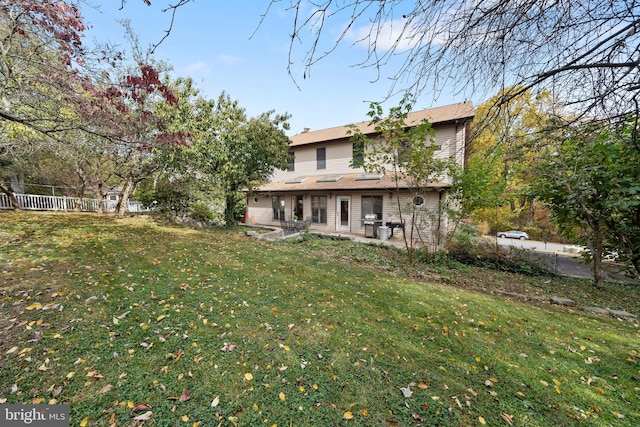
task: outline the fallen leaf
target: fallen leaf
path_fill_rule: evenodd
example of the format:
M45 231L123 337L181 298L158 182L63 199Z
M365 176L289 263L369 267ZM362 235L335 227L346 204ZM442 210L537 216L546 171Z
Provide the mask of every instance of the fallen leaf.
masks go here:
M215 408L216 407L219 405L219 396L216 396L211 403L211 407Z
M407 398L411 397L413 393L410 389L409 387L401 387L400 390L401 390L404 397Z
M244 375L244 379L248 381L254 380L253 379L253 375L250 373L245 373Z
M354 418L352 412L348 411L346 411L343 415L343 419L349 420Z
M131 410L131 412L136 412L144 410L150 410L151 408L152 407L148 404L143 402L144 403L139 403L134 406Z
M103 376L102 375L98 373L99 372L95 370L93 371L88 372L86 376L89 377L99 379L103 378Z
M428 388L428 384L425 382L420 382L418 385L419 388L422 389L426 389Z
M79 425L81 426L79 427L86 427L88 423L89 419L87 416L86 418L85 418L81 421Z
M231 352L237 349L237 345L236 345L232 343L225 343L225 344L221 350L221 351L226 352Z
M181 396L180 395L179 401L182 402L189 401L187 400L191 399L191 396L188 390L186 389L184 389Z
M284 392L280 392L279 395L279 399L282 401L286 401L286 396Z
M513 423L513 420L511 415L505 413L501 413L500 416L502 419L510 425L514 424Z
M110 384L108 384L104 386L98 391L98 394L103 394L108 392L114 387Z
M42 304L38 303L33 303L31 304L24 309L29 311L33 310L40 309L42 308Z
M144 421L148 420L152 417L153 413L152 411L148 411L143 414L137 416L133 418L133 420L138 421Z
M485 419L481 416L480 417L479 415L478 420L482 425L486 425L486 423Z

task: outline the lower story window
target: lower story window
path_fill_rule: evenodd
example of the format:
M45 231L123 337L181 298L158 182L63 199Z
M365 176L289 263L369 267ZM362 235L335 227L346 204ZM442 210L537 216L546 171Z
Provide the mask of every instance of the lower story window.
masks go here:
M284 196L272 196L272 200L273 218L275 220L285 220L285 201Z
M312 196L311 199L312 223L323 224L327 224L327 196Z
M382 220L383 212L383 196L362 196L361 203L361 210L362 220L368 214L375 214L377 220Z

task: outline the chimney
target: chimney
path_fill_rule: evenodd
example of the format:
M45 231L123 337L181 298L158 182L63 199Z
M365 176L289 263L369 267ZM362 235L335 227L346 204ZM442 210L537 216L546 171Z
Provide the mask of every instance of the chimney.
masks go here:
M303 130L303 133L306 133L310 131L310 128L305 127Z

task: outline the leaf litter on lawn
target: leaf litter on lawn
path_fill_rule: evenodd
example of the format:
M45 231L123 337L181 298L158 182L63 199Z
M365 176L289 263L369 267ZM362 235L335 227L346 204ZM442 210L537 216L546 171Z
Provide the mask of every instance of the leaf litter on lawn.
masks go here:
M2 289L3 311L0 351L2 362L0 398L9 403L55 400L72 405L72 418L90 424L129 425L148 412L157 425L191 424L288 425L293 420L295 425L421 425L428 422L443 425L477 424L481 418L489 425L564 425L580 420L597 424L636 425L638 420L638 325L505 300L436 283L412 280L398 273L333 261L341 247L314 242L319 250L300 245L269 245L228 230L197 231L157 224L145 219L117 220L85 215L29 216L30 221L5 213L11 230L23 234L30 226L39 239L27 237L0 252L3 275L11 278ZM51 261L62 246L75 255ZM150 409L133 413L132 408L144 402ZM49 304L59 304L63 309L42 310ZM349 247L349 253L357 257L357 247ZM57 237L52 245L47 233Z

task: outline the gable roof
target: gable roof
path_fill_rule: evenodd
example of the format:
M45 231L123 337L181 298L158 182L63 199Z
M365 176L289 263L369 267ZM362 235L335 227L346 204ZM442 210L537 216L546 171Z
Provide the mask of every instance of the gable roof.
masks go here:
M418 124L425 119L434 124L449 122L464 119L469 119L474 117L473 103L470 101L454 104L408 113L407 124L411 125ZM291 147L304 145L341 139L351 137L347 132L350 130L350 125L346 125L315 131L308 131L297 134L291 137ZM369 120L353 124L364 134L369 134L374 133L374 129Z

